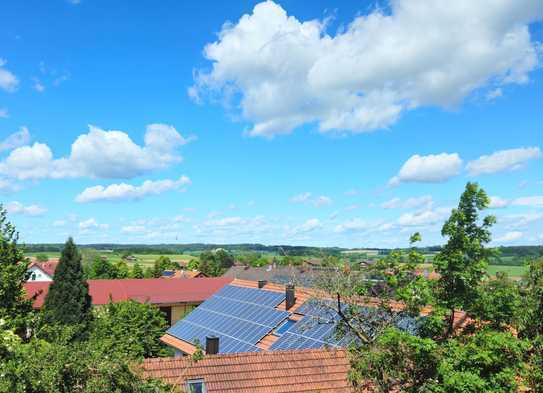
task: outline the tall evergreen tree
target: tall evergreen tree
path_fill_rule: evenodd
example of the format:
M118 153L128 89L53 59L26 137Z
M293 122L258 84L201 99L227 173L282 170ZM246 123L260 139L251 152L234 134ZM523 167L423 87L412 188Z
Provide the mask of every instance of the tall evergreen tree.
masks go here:
M488 207L489 199L484 190L479 187L477 183L468 182L459 202L458 208L452 210L451 215L442 228L442 236L447 237L448 241L439 254L435 257L434 264L436 271L441 275L438 282L439 298L443 306L449 310L448 329L446 334L452 334L455 310L460 309L469 310L470 306L477 297L477 289L487 269L489 259L493 251L484 247L491 239L490 228L496 221L494 216L487 216L480 222L479 217L479 212Z
M44 322L53 325L57 324L68 325L79 325L83 330L87 327L92 317L91 310L91 299L89 294L88 285L84 278L81 262L81 256L71 236L65 244L61 254L60 260L55 272L54 281L50 286L44 304Z
M17 243L18 239L18 234L14 226L8 221L6 211L0 204L0 319L3 319L8 328L13 328L19 333L24 333L26 329L27 316L32 312L31 301L25 299L24 289L23 285L28 278L27 267L27 261L24 257L23 253Z

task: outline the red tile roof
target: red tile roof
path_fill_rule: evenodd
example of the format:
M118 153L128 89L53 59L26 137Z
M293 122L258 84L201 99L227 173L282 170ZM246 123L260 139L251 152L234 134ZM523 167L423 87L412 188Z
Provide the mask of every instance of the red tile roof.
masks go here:
M153 304L188 303L201 303L225 285L231 282L232 278L219 277L217 278L202 278L167 280L158 278L154 279L124 279L108 280L104 279L94 280L88 280L90 294L94 305L101 305L109 303L110 295L114 302L131 299L140 302L149 302ZM51 282L28 282L24 284L28 298L38 294L33 308L41 308Z
M190 357L146 359L143 363L143 376L147 378L160 379L185 391L187 380L196 379L203 379L208 393L262 393L325 392L346 393L354 392L348 380L349 362L346 352L341 350L313 349L312 350L284 351L213 355L208 355L198 362L193 362Z
M49 260L45 262L40 262L35 260L30 263L27 269L29 269L34 266L38 267L44 272L51 277L53 277L57 266L59 262L57 258L53 260Z

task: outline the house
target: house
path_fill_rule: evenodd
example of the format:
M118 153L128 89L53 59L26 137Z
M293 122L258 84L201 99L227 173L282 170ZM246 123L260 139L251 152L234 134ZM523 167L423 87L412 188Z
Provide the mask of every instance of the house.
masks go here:
M35 260L31 262L27 268L27 272L29 273L29 277L28 281L44 282L48 282L53 281L54 273L59 262L57 258L54 260L49 260L45 262L40 262Z
M306 266L280 266L273 264L261 267L239 266L231 266L222 276L230 278L252 281L264 280L279 284L284 284L293 283L300 286L307 287L312 287L316 285L320 278L324 276L334 269L329 268Z
M345 348L357 338L351 333L338 336L336 328L341 318L335 310L335 302L316 289L298 288L292 285L285 286L271 283L261 280L257 282L234 279L211 296L168 330L161 338L162 342L175 349L176 356L193 355L212 337L216 340L217 354L328 348ZM389 303L394 314L385 314L377 307L380 303L379 299L362 298L356 302L361 318L356 328L369 335L373 334L372 326L380 324L384 318L402 330L416 334L419 325L416 319L403 313L404 305L398 302ZM466 321L465 313L457 313L455 320L456 326ZM426 306L421 315L427 315L432 309Z
M231 281L231 279L221 277L217 278L204 278L165 280L160 278L152 279L120 279L108 280L104 279L88 280L89 292L94 306L99 306L107 304L111 301L116 302L131 300L143 303L147 302L160 308L164 313L170 325L175 323ZM51 282L28 282L24 285L28 299L36 296L33 305L37 309L42 307Z
M174 278L178 279L195 278L203 278L208 276L204 273L197 270L165 270L162 274L162 278Z
M310 349L297 351L266 352L207 355L196 363L189 358L166 358L146 359L142 366L144 378L158 379L175 386L183 392L206 393L238 393L242 392L261 393L291 393L296 392L349 393L354 391L348 379L348 373L350 369L349 361L345 350Z

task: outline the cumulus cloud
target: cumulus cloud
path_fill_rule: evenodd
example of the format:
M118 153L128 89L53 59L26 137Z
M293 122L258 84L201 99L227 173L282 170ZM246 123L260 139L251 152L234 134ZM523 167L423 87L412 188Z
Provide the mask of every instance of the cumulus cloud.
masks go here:
M6 138L0 142L0 151L10 150L19 147L23 146L29 143L31 138L29 133L28 128L23 126L16 132L11 134Z
M316 218L312 218L307 220L303 223L293 228L292 229L291 233L296 235L297 234L303 234L311 232L318 229L322 228L322 225L320 221Z
M6 204L5 207L9 214L18 214L32 216L39 216L44 214L48 210L38 205L34 204L26 206L21 203L17 201L13 201Z
M16 76L12 72L5 68L6 63L6 59L0 58L0 89L10 92L12 92L16 90L18 86L19 82Z
M172 180L168 179L155 181L149 180L144 181L141 185L137 186L124 183L116 184L112 184L105 187L100 185L87 188L77 196L75 200L80 203L86 203L100 201L115 201L138 200L151 195L157 195L172 190L180 190L184 191L186 186L192 183L188 177L183 175L177 180Z
M434 183L443 182L459 174L462 166L462 161L457 153L447 154L449 153L441 153L441 154L422 156L417 154L410 157L403 165L397 175L390 179L389 186L395 186L401 183L409 183L413 182L428 183Z
M66 221L64 220L55 220L52 225L55 227L62 227L66 225Z
M522 84L528 81L530 72L538 66L540 54L537 43L532 40L529 24L543 17L543 4L538 0L508 0L492 3L459 0L445 4L441 1L398 0L390 2L390 10L376 8L367 15L357 16L346 28L333 35L326 33L326 21L315 20L301 21L288 14L281 6L271 1L256 4L251 14L244 15L235 23L224 23L216 41L205 46L204 55L211 63L211 70L197 72L194 85L187 92L198 103L206 96L230 104L233 99L240 108L242 117L252 124L248 135L269 137L288 132L306 123L316 122L321 132L342 131L357 133L388 127L397 121L404 112L423 106L453 107L477 89L494 90L506 84Z
M385 202L381 204L381 207L385 209L395 209L399 208L408 209L414 209L424 207L430 207L433 203L433 199L431 195L425 195L418 197L413 197L403 200L397 197Z
M321 196L313 197L312 193L306 192L294 196L289 199L289 202L295 204L311 204L318 208L324 206L332 204L333 201L330 197L322 195Z
M79 226L80 231L85 232L87 232L95 230L106 230L109 228L109 224L102 224L97 222L95 218L89 218L89 219L79 222L78 228Z
M470 161L467 165L467 170L471 176L475 176L483 174L490 174L507 171L513 171L522 168L525 163L530 160L541 158L541 150L537 147L527 147L523 148L512 149L497 151L490 155L486 155L482 156L476 160Z
M161 124L152 124L147 126L144 145L140 146L132 141L128 134L122 131L106 131L94 126L89 126L89 132L79 136L71 146L71 154L67 157L54 159L51 149L45 144L37 142L30 146L22 146L11 151L7 158L0 163L0 174L21 180L30 179L80 177L103 178L132 178L158 169L165 168L182 160L177 149L190 141L181 136L172 126Z
M512 232L508 232L501 236L496 238L494 241L497 242L512 242L518 240L523 237L523 232L517 231L510 231Z
M496 209L503 208L507 207L510 203L510 201L497 196L491 196L490 198L490 202L488 207L492 209Z
M145 226L137 225L133 225L131 226L125 226L121 228L121 232L123 233L130 234L139 234L147 232Z
M410 227L413 226L423 226L435 224L443 222L450 213L450 209L446 208L440 208L435 210L427 209L429 210L424 210L402 214L397 221L400 226Z
M529 196L527 197L520 197L515 199L512 203L513 205L520 206L541 207L543 207L543 196Z

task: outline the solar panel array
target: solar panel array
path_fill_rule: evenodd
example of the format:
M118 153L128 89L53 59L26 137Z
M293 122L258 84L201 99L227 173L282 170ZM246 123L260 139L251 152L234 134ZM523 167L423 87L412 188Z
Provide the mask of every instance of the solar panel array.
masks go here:
M305 315L301 320L293 325L271 346L270 350L285 350L319 348L327 346L338 347L346 347L356 339L352 333L338 334L337 327L341 317L334 310L331 303L308 300L296 312ZM357 307L358 321L351 321L355 324L359 324L358 328L370 336L375 335L376 327L387 318L389 322L395 324L398 328L413 334L417 334L418 319L398 313L390 317L386 315L377 309L371 309L367 307ZM347 309L348 305L342 304L343 312Z
M248 352L260 351L255 344L288 317L289 313L274 308L284 300L285 294L261 289L236 287L238 286L227 285L168 330L168 334L194 344L198 343L205 347L206 336L210 335L219 337L219 353Z

